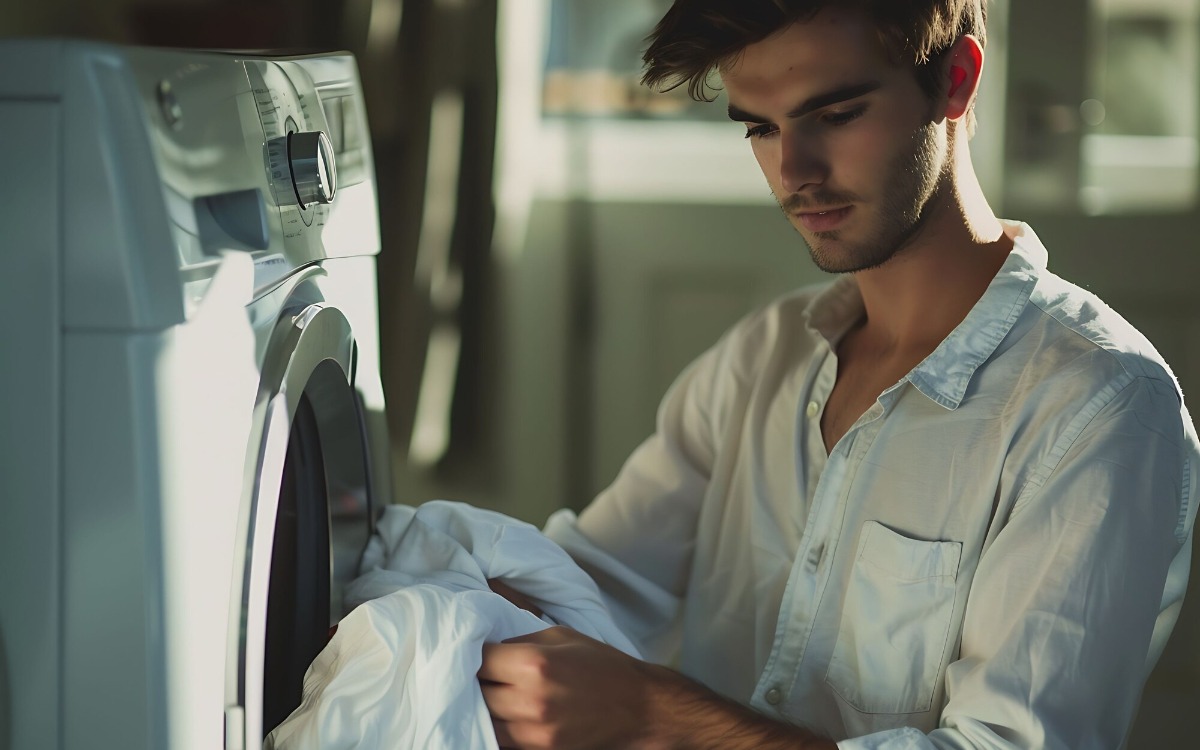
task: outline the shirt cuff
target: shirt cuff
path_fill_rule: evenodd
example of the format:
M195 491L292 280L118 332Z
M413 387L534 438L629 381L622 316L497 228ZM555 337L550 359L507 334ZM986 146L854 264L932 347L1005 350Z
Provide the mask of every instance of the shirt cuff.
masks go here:
M844 740L837 743L838 750L936 750L935 746L925 734L914 728L908 727L884 731L861 737Z

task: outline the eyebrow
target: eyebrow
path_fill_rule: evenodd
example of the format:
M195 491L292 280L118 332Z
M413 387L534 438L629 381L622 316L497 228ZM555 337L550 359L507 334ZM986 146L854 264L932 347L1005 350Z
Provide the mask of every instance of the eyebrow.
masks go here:
M792 119L801 117L811 112L828 106L857 98L879 89L882 84L878 81L869 81L864 83L846 86L812 97L787 113L787 117ZM768 118L744 110L731 103L728 107L728 115L730 119L738 122L759 123L770 122Z

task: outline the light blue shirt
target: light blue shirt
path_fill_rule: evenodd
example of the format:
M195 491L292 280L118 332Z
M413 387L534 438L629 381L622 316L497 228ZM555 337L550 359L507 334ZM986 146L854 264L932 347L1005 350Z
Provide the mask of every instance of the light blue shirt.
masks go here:
M656 432L633 454L614 483L578 517L560 511L546 529L597 579L620 623L649 655L774 718L813 729L849 750L908 748L1111 748L1121 746L1138 704L1141 688L1174 625L1187 581L1200 449L1176 380L1149 342L1098 298L1046 271L1047 253L1028 225L1010 224L1015 248L974 309L928 358L882 394L826 456L819 420L837 375L836 342L864 313L853 278L791 295L745 319L681 375L661 405Z

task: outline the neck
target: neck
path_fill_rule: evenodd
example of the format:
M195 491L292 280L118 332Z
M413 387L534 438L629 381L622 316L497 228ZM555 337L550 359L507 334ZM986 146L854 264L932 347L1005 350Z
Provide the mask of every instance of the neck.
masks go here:
M987 203L974 171L965 138L954 138L952 167L926 207L923 224L902 251L880 267L855 273L868 315L859 333L882 350L927 355L960 323L979 299L1012 249L1012 240L1004 234L1003 226Z

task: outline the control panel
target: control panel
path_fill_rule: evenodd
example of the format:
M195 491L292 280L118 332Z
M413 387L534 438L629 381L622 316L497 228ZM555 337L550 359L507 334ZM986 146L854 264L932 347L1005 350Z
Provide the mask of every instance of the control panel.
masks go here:
M336 165L333 147L325 131L328 127L324 111L311 88L307 94L298 90L293 78L304 73L301 67L293 65L290 77L281 63L269 61L247 61L246 68L264 137L264 162L269 174L274 202L280 209L286 223L312 226L313 221L324 213L320 207L332 203L336 189Z
M267 58L226 53L177 54L167 51L139 50L133 70L147 112L150 140L175 243L184 295L185 316L195 311L224 252L245 252L253 257L256 297L265 293L300 268L325 259L378 253L379 239L371 155L362 92L353 58L344 54Z

